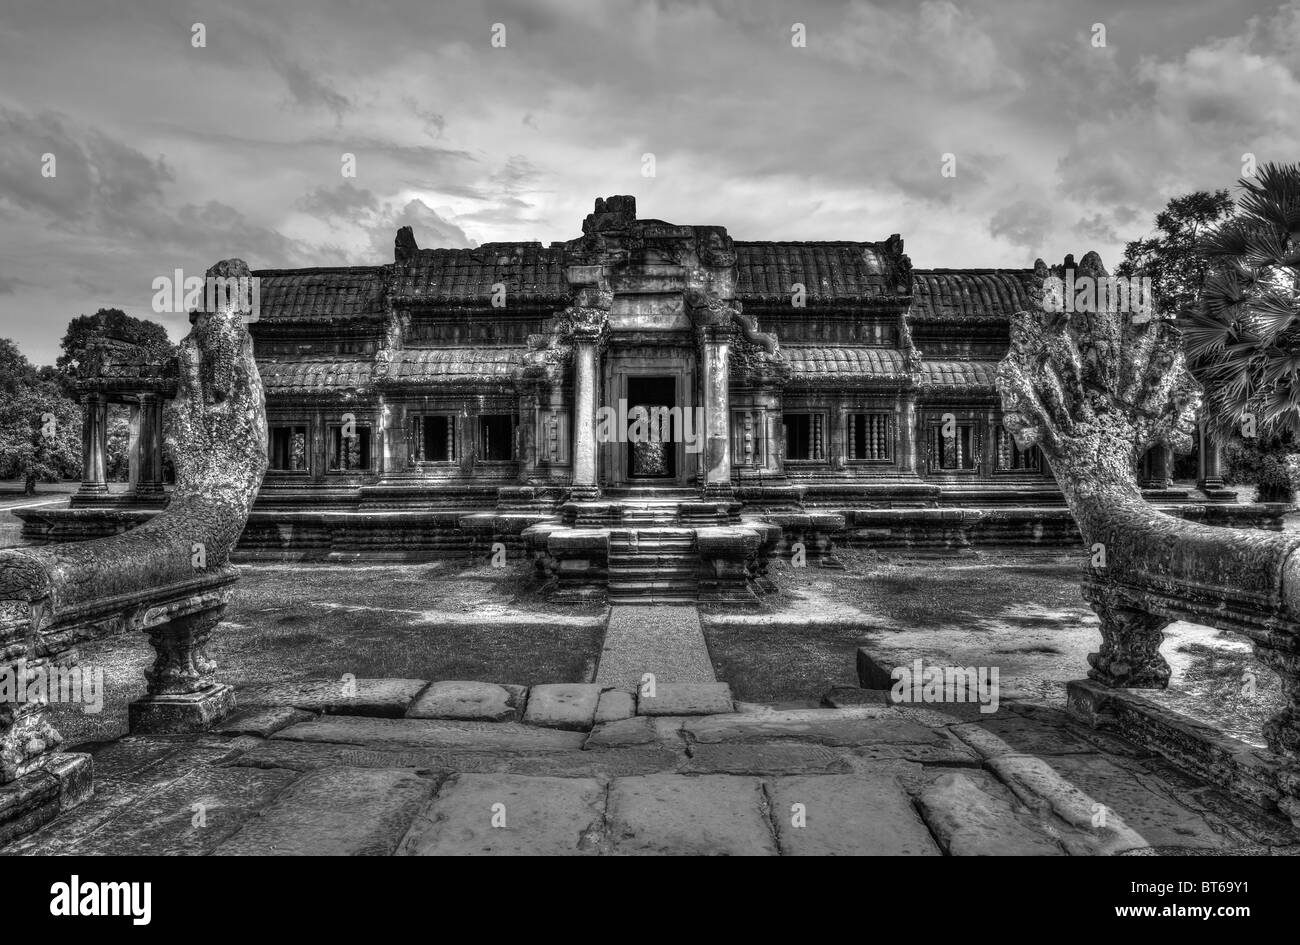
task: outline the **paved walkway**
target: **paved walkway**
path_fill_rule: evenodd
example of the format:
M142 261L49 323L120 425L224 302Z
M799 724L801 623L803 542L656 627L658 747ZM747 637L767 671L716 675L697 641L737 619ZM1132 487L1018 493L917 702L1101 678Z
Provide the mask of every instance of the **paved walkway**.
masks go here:
M827 698L840 708L736 711L725 685L663 686L653 702L588 686L538 687L500 692L482 683L358 680L358 694L343 701L330 681L240 693L248 707L219 733L190 737L127 737L95 750L96 794L70 813L0 852L47 854L754 854L1058 855L1300 853L1300 834L1288 822L1183 774L1126 742L1080 727L1055 709L1006 701L995 715L981 715L975 706L893 706L862 690L838 690ZM440 711L474 718L429 718Z
M603 650L598 667L596 681L605 686L636 688L644 673L652 673L658 682L681 683L708 683L716 681L696 606L685 605L616 605L611 606Z

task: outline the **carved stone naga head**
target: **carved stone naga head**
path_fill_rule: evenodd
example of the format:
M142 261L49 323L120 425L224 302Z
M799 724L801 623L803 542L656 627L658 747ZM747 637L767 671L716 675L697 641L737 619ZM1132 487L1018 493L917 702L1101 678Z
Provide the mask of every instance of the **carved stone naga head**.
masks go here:
M1147 449L1162 442L1178 452L1188 451L1200 400L1200 388L1187 370L1179 332L1172 320L1157 315L1149 306L1149 297L1131 292L1107 274L1096 252L1089 252L1078 265L1068 256L1064 265L1050 268L1038 259L1030 289L1033 306L1011 317L1009 350L998 367L997 382L1004 410L1003 423L1022 449L1037 445L1048 459L1067 496L1116 489L1139 495L1134 466Z

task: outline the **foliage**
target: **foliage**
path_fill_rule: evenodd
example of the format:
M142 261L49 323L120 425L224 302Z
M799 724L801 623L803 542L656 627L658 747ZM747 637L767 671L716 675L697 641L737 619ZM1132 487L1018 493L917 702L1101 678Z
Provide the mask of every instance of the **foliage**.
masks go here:
M1198 303L1188 309L1185 342L1190 368L1204 388L1210 419L1222 430L1253 427L1260 438L1300 429L1300 164L1281 165L1263 164L1255 178L1238 181L1242 191L1236 215L1206 234L1200 241L1200 253L1211 268Z
M1151 278L1157 313L1169 317L1176 317L1198 302L1210 271L1210 262L1200 251L1199 246L1205 232L1232 217L1234 204L1226 189L1212 193L1200 191L1171 199L1155 219L1156 235L1128 242L1123 259L1115 273L1122 277L1145 276Z

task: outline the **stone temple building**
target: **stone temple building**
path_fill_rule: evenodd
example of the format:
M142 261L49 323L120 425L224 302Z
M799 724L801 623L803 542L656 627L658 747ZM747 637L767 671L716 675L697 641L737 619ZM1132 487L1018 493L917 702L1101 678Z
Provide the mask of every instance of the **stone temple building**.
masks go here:
M760 578L751 547L788 550L801 542L808 554L825 557L835 534L888 546L1067 541L1076 536L1053 477L1035 449L1021 451L1003 428L993 376L1008 342L1008 316L1030 307L1034 269L914 269L898 235L876 242L745 242L720 227L639 218L633 196L597 199L577 238L562 243L487 243L473 249L421 249L409 227L398 231L393 261L371 266L259 271L259 307L250 326L267 399L270 467L240 548L249 558L410 560L474 548L527 550L557 582L578 588L604 583L624 559L648 558L640 585L675 586L665 562L687 557L677 584L695 593L694 573L712 545L736 559L746 581ZM145 514L160 496L160 402L169 395L168 367L107 359L86 379L86 480L72 517L30 515L28 538L85 537ZM134 498L109 498L103 491L103 412L111 399L137 407L140 467ZM1170 502L1187 497L1169 488L1169 457L1157 454L1147 460L1146 484ZM1211 467L1203 484L1219 485Z

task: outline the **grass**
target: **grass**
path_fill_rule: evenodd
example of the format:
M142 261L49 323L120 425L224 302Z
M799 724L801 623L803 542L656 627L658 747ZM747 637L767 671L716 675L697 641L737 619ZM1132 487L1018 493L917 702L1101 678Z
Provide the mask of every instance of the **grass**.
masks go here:
M1018 631L1051 627L1064 615L1066 628L1089 613L1078 592L1079 564L1062 558L953 559L944 563L890 558L872 553L846 552L844 572L776 565L772 572L781 593L750 619L728 616L716 607L704 617L705 634L718 677L730 683L738 698L749 701L803 701L815 704L832 686L856 686L856 649L884 636L919 631L987 639L986 653L1060 654L1056 646L1020 641Z

